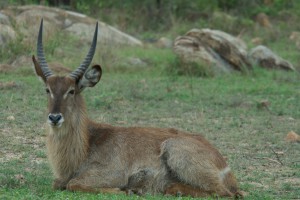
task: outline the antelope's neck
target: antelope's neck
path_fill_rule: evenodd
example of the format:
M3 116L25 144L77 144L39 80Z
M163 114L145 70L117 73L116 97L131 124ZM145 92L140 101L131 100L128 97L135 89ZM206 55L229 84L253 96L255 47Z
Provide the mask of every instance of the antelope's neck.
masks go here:
M50 163L52 166L56 178L68 178L72 176L76 172L83 161L87 158L89 149L89 136L87 124L88 120L87 115L85 110L74 112L70 118L64 122L60 128L56 128L50 127L49 132L47 144L48 156Z

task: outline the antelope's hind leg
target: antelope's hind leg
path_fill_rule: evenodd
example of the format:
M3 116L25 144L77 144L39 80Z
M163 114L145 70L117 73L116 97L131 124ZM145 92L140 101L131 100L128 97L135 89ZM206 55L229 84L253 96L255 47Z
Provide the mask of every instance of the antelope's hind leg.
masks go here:
M181 184L183 183L176 183L172 184L166 189L164 194L166 195L179 196L183 196L200 197L205 197L210 196L210 192L209 194L208 192L198 188L193 188L192 186Z
M189 185L187 185L180 183L174 183L167 187L164 193L164 195L179 196L190 196L194 198L201 197L207 197L212 195L213 193L214 192L209 192L204 190L200 188L195 188ZM239 192L234 193L236 194L230 195L227 197L232 197L235 199L243 199L243 194Z
M184 194L186 195L207 196L215 194L222 197L232 197L235 195L231 192L230 192L223 182L222 177L220 177L220 164L226 169L226 164L220 154L213 149L209 148L199 141L195 140L191 138L173 138L165 141L162 146L161 153L161 158L169 170L172 177L176 177L176 179L181 183L170 187L166 192L173 192L180 188L186 192L183 193L192 193L190 194ZM221 164L216 162L219 158Z

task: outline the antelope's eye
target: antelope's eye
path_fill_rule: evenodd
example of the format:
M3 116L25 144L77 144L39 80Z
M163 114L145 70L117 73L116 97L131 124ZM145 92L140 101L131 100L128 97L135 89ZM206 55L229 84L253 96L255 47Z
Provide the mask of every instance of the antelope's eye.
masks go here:
M50 92L50 91L47 87L45 90L48 95Z
M75 93L75 90L73 89L68 92L68 93L72 95L76 94Z

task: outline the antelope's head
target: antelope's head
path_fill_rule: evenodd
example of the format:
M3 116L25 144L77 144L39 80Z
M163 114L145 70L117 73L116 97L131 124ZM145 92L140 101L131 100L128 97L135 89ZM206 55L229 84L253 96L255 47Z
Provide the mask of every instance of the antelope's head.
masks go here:
M33 55L32 57L36 74L40 77L45 84L46 90L48 97L48 121L49 125L53 127L58 128L62 126L63 122L72 117L72 112L84 106L84 103L80 94L86 87L92 87L96 85L99 81L101 77L102 71L100 65L95 65L90 68L89 67L94 55L96 47L97 42L98 26L98 22L96 26L93 39L90 49L88 53L83 61L77 69L66 76L58 76L53 74L51 70L48 66L44 55L43 48L42 38L43 28L43 21L42 19L40 26L37 43L37 55L38 61Z

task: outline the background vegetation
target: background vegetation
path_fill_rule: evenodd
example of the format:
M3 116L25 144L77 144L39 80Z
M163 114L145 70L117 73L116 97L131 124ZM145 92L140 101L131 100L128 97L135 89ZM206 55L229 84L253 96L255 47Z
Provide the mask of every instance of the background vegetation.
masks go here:
M198 26L203 24L208 25L214 12L218 11L225 12L234 16L241 18L240 23L248 19L254 19L257 14L262 12L273 18L275 17L281 19L292 15L297 17L300 13L300 2L296 0L215 0L197 0L193 1L177 0L129 0L125 1L113 0L108 1L100 0L91 0L87 1L83 0L9 0L5 1L1 1L0 6L3 7L10 5L40 4L59 7L84 13L90 16L100 19L109 24L114 25L135 35L143 34L147 31L154 32L160 31L161 32L169 30L179 22L181 26L185 23L193 23ZM239 27L234 28L239 30ZM290 24L294 26L297 24Z
M288 143L284 139L289 130L300 133L300 77L298 72L272 71L255 67L253 72L248 74L233 73L225 76L211 77L179 76L166 70L171 65L177 65L176 59L171 49L158 49L150 45L142 48L115 48L108 45L98 49L94 62L103 64L104 72L101 82L95 88L87 89L84 93L90 117L97 121L120 126L141 126L172 127L202 134L212 142L223 154L239 180L241 188L247 195L245 199L300 199L300 193L300 148L299 143ZM300 30L299 17L300 0L201 0L195 1L173 0L130 0L126 1L74 0L67 1L9 0L0 2L2 8L12 5L44 4L82 12L114 26L150 44L164 35L173 39L193 28L210 28L222 30L235 35L240 35L249 47L253 47L252 38L260 37L266 45L284 58L292 62L299 72L299 51L293 41L288 39L291 32ZM176 199L162 196L147 197L84 194L56 191L51 190L52 175L48 165L45 147L45 127L46 97L42 83L38 80L29 65L10 72L0 73L0 80L4 82L15 81L17 87L0 89L0 199ZM59 33L45 45L48 60L56 60L67 66L76 66L85 53L78 51L78 38L65 38ZM34 47L20 43L20 39L1 49L0 57L1 63L9 63L21 55L33 55ZM149 68L131 68L120 66L113 66L117 58L133 57L147 61ZM273 26L270 30L257 26L255 19L259 12L267 13ZM56 48L62 48L64 55L54 53ZM230 18L219 17L215 13L224 13Z

